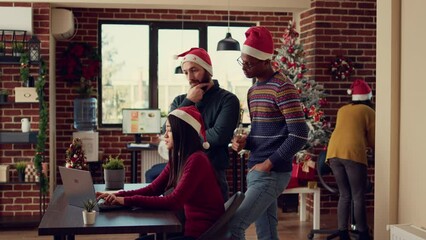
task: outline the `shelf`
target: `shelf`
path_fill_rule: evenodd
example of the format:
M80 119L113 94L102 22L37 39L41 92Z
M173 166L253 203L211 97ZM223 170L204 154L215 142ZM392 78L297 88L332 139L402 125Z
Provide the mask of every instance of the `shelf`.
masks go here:
M0 182L0 185L14 185L23 184L21 185L28 184L39 184L39 182L19 182L15 181L17 182L13 182L7 181L9 182Z
M18 56L0 56L0 63L9 64L19 64L20 62L20 57Z
M0 144L13 144L30 143L34 144L37 143L37 136L38 132L25 132L27 133L19 132L0 132Z
M38 100L37 102L13 102L9 101L7 102L0 102L0 105L6 105L21 104L38 104Z

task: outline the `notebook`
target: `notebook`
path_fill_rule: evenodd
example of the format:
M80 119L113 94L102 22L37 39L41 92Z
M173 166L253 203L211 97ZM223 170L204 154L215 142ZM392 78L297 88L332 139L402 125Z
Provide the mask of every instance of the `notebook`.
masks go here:
M69 205L78 207L83 208L84 206L83 202L89 199L96 199L96 194L91 175L90 171L81 170L59 166L60 173L63 184L64 191ZM95 211L108 211L122 209L128 208L126 206L118 205L111 205L103 204L101 199L95 207Z

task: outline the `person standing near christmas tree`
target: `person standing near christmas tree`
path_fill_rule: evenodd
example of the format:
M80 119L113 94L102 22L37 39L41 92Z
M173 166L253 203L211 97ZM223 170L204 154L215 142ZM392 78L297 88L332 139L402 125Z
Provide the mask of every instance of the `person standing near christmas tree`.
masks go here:
M251 132L247 135L235 136L232 141L232 147L236 152L244 148L251 151L248 161L247 188L244 200L231 221L230 225L233 239L245 239L245 231L254 221L256 226L257 240L271 240L278 239L277 228L277 199L289 182L291 176L293 156L307 143L308 129L297 89L289 79L272 68L271 61L274 51L272 35L265 27L255 26L246 31L246 40L242 49L241 56L238 60L247 78L256 78L256 82L248 91L248 103L251 121Z
M352 84L347 93L352 94L352 101L339 109L337 115L336 126L331 136L328 147L326 158L329 163L339 189L338 214L338 227L340 235L340 239L346 240L350 239L348 231L348 222L350 215L351 207L351 200L354 204L354 216L360 240L366 240L370 239L368 231L365 202L365 195L367 187L367 147L374 148L375 142L375 112L372 107L372 90L364 80L357 79Z

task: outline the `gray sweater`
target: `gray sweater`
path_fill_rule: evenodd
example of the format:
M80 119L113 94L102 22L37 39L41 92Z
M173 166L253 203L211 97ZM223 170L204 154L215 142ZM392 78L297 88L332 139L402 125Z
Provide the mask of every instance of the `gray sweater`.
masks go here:
M240 104L239 99L232 93L219 87L219 84L217 80L213 80L214 86L205 93L202 100L195 105L201 113L205 124L207 141L210 145L210 148L206 150L206 152L215 169L220 170L226 169L229 165L228 145L233 137L233 132L237 125L239 120ZM176 97L171 104L170 112L177 108L192 105L195 103L186 98L186 94L183 94Z

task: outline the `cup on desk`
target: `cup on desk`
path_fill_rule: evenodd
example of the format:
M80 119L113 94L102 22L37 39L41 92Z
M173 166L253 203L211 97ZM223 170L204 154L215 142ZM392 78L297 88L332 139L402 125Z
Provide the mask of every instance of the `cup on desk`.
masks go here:
M22 118L21 121L21 128L22 132L29 132L30 130L30 123L28 118Z

